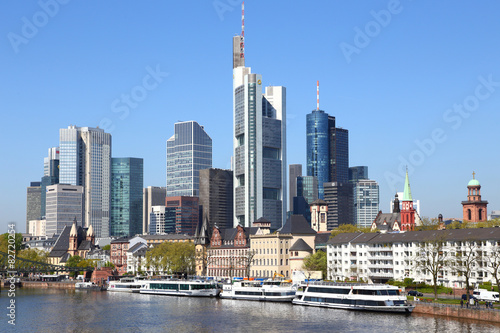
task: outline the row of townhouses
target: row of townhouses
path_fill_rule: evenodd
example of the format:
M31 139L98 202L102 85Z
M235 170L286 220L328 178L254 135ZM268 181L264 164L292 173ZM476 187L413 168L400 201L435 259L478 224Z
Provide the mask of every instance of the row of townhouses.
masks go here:
M362 280L375 283L384 283L390 280L403 280L409 277L415 281L433 284L432 269L436 267L438 284L448 287L457 288L465 288L467 274L471 285L487 282L496 283L493 269L500 264L500 228L477 228L473 229L463 229L420 231L412 231L401 233L341 233L327 242L327 277L331 280Z

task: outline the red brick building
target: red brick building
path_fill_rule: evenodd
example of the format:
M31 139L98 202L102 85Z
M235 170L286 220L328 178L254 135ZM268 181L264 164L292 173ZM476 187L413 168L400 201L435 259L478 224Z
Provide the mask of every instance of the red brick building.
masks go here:
M468 188L468 201L462 201L463 209L463 220L471 222L481 222L487 220L487 207L488 201L482 201L480 192L481 186L478 180L475 179L475 174L473 171L473 179L469 181L467 188Z

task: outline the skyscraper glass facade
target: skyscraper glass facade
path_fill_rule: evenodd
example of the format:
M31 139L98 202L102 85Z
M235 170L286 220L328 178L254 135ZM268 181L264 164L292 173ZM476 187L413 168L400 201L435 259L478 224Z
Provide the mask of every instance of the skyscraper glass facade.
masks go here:
M175 133L171 138L167 140L167 172L166 176L167 182L167 196L199 196L199 170L212 167L212 140L205 131L204 128L194 121L175 123Z
M318 199L318 182L316 177L312 176L298 176L297 179L297 197L304 197L309 205L313 203L314 201Z
M111 135L98 128L82 127L72 126L65 129L60 129L60 137L59 152L60 166L59 183L84 186L84 226L92 225L97 238L109 236L110 210L111 148Z
M329 129L330 123L328 114L323 111L319 110L306 115L306 130L307 140L306 144L307 154L307 175L316 177L318 182L318 192L319 198L324 199L324 195L323 184L330 181L330 164L329 141Z
M110 232L111 236L127 237L142 233L142 224L143 202L142 198L143 186L143 159L139 158L112 158L111 175L111 201Z
M286 116L286 88L277 86L267 87L262 95L262 76L258 74L250 74L250 68L238 67L233 70L234 116L234 224L249 227L251 223L263 217L271 222L271 229L277 229L281 227L286 217L286 183L286 125L283 120Z

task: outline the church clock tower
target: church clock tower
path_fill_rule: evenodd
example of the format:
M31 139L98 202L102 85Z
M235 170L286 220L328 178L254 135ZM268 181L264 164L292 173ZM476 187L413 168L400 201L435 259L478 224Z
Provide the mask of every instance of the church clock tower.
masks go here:
M402 202L402 208L400 213L401 215L401 231L415 231L415 210L413 207L413 201L411 191L408 174L408 172L406 169L406 176L405 181L404 192Z

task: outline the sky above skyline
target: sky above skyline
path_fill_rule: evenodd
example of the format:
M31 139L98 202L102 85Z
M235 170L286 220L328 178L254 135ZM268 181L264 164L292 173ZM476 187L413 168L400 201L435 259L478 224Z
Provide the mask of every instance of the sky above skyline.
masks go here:
M462 202L467 196L467 185L474 171L482 186L482 198L489 201L488 210L500 210L500 182L497 169L500 157L495 151L500 113L499 22L500 2L489 0L478 2L434 1L318 1L312 4L296 1L245 1L245 64L263 77L263 86L281 85L287 88L287 164L306 164L306 115L316 108L316 80L320 81L320 108L336 118L336 125L349 130L350 166L367 165L370 177L380 184L380 210L387 212L394 193L403 191L404 169L408 167L413 198L421 201L421 216L435 218L440 212L446 218L462 218ZM112 157L138 157L144 159L144 186L166 186L166 141L174 132L174 122L196 120L213 139L213 167L229 169L232 152L232 37L241 32L241 2L232 0L182 1L90 1L64 0L18 1L10 0L1 2L0 36L2 91L1 171L4 176L0 193L0 232L7 232L7 222L17 222L17 231L24 232L26 213L26 187L43 176L43 161L48 149L59 145L59 129L70 125L100 127L113 135Z

